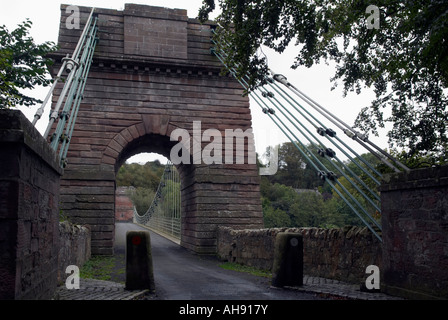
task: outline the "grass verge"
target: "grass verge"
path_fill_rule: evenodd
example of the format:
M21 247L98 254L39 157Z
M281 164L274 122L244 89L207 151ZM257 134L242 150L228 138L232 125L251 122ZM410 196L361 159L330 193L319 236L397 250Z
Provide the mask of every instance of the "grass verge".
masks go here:
M258 276L269 278L272 278L272 273L268 270L264 270L249 266L242 265L237 263L225 262L227 263L220 264L219 267L220 267L227 270L231 270L235 271L248 273L253 275Z
M112 274L114 270L116 263L116 258L113 256L92 256L82 267L80 270L80 277L86 279L94 279L110 281L112 278Z

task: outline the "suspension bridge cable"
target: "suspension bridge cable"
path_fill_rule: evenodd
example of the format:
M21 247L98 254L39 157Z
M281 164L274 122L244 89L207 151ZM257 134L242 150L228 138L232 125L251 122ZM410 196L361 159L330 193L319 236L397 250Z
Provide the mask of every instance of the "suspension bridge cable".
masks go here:
M314 163L302 148L307 149L297 138L293 133L292 135L296 140L293 139L285 132L284 127L290 131L279 118L275 114L272 116L268 112L269 117L285 135L294 145L299 151L309 164L311 164L316 171L321 172L318 166ZM382 240L378 233L374 229L364 218L352 204L346 198L330 180L325 174L323 176L325 180L340 197L351 209L366 226L375 236L381 243ZM279 125L278 122L273 119L274 115L281 124L282 122L282 126ZM297 141L301 146L300 148L295 141ZM344 191L348 191L347 190L341 185ZM381 230L381 227L378 228Z
M169 160L165 166L165 167L156 192L154 197L147 211L142 215L139 214L135 206L134 207L134 219L136 223L148 226L156 230L175 237L175 238L180 239L181 229L181 211L180 180L179 175L173 164Z
M74 127L79 110L86 84L88 75L90 70L91 64L95 49L96 43L99 40L96 37L96 32L92 35L94 43L90 46L88 50L89 50L87 58L88 63L86 65L83 73L81 76L81 84L76 94L76 98L75 98L73 111L70 117L69 122L67 126L65 135L66 137L63 142L61 146L60 155L61 162L65 163L68 150L73 133Z
M98 19L96 17L93 26L92 24L91 31L88 36L88 40L85 44L85 49L81 57L80 66L76 72L75 83L71 89L67 100L64 106L63 113L64 116L59 120L57 129L54 136L52 143L53 148L56 149L59 142L61 139L62 141L59 157L63 167L66 162L66 157L74 127L83 95L95 48L98 40L96 36L97 32L96 24ZM62 134L65 124L69 120L64 134ZM58 137L63 138L58 140Z
M345 172L334 163L330 162L347 180L378 212L382 212L378 205L359 188L345 173ZM334 157L344 168L346 170L350 172L355 180L368 190L375 199L379 201L380 200L378 195L361 180L358 176L354 174L352 170L343 163L338 157L334 156ZM260 90L265 90L262 95L263 97L267 97L268 99L273 98L292 116L294 120L302 126L320 145L324 146L325 150L329 150L311 133L310 133L306 126L305 126L292 115L290 111L286 108L271 94L262 87ZM318 127L310 121L306 116L291 103L291 101L286 98L280 93L281 96L306 119L313 125L316 127ZM316 146L314 142L295 125L297 124L287 117L293 126L300 131L302 135L306 137L312 145ZM272 81L267 81L274 89L278 94L279 92L271 85ZM375 220L368 214L367 214L372 221L377 224ZM244 87L247 88L247 82L244 81ZM361 167L361 169L371 176L368 172ZM219 60L223 61L222 56ZM373 176L372 178L377 181ZM248 77L246 74L246 78Z
M292 121L290 117L289 119L281 110L279 110L290 122L310 143L312 145L318 148L323 147L321 150L329 150L312 132L303 124L284 106L274 97L279 104L296 122ZM355 182L351 180L343 170L332 161L328 162L341 173L347 180L367 201L372 204L377 211L381 211L377 204L360 189ZM333 158L337 160L346 171L352 171L334 154L327 155L330 159ZM355 175L353 177L364 186L367 190L371 191L370 188ZM306 134L300 129L296 125L298 122L308 134ZM319 153L324 159L328 152L322 151L325 153ZM308 137L310 136L317 141L319 145L317 145ZM288 99L287 101L292 105Z
M292 90L296 94L322 115L333 123L343 131L348 136L355 140L373 155L379 159L394 171L399 172L400 170L387 161L386 157L395 162L398 166L407 171L410 171L407 167L370 141L365 135L361 134L348 125L326 109L289 83L284 76L276 74L270 70L270 72L274 75L274 79L282 83ZM372 167L361 157L357 156L360 160L376 173L378 172ZM237 80L241 82L236 71L233 70L232 73ZM379 155L376 151L371 148L364 142L366 142L379 151L383 156ZM365 171L374 181L375 183L379 184L378 180L372 177L368 171ZM212 42L219 47L223 47L219 43L215 41L212 36ZM218 35L215 29L211 30L214 35ZM227 69L232 70L224 63L224 59L219 59L226 65ZM355 164L364 171L364 169L354 161ZM216 54L217 50L216 49L212 51ZM345 148L349 146L344 143ZM246 91L248 91L248 86L246 86ZM348 148L351 152L352 148ZM219 27L223 27L218 24Z
M285 124L280 120L276 114L272 112L268 112L270 109L258 95L253 91L249 92L247 82L240 77L237 77L237 73L234 69L227 66L222 55L225 55L222 49L217 50L216 48L212 48L212 51L231 73L249 93L249 94L262 109L274 122L296 147L301 152L304 157L318 172L322 174L322 171L310 158L285 131L282 126L279 125L278 122L273 120L272 113L276 117L281 124L293 135L297 142L301 144L302 148L307 149ZM375 235L381 242L381 239L374 229L370 226L356 209L329 180L327 175L325 173L323 176L325 180L327 180L332 188L335 189L338 194L357 215L363 222ZM366 211L344 186L337 181L338 184L341 188L369 218L381 231L381 228L377 221L370 216ZM322 163L308 150L308 151L318 164L328 171ZM265 90L263 96L263 97L273 98ZM314 144L303 131L299 130L312 144ZM274 104L283 115L291 121L291 118L287 117L278 107L276 104ZM218 44L212 39L212 41L216 46ZM375 204L371 202L378 209L380 208ZM293 125L298 129L299 129L294 123ZM309 122L312 122L308 119Z
M331 159L332 158L336 159L340 165L345 169L343 170L331 162L334 167L360 192L378 211L380 211L379 207L368 197L359 189L357 185L348 178L344 171L345 170L349 172L355 180L359 183L370 192L372 196L379 200L379 196L360 179L354 172L337 157L335 152L331 149L327 148L316 136L309 131L307 127L294 116L287 108L280 104L289 115L307 131L310 136L321 145L315 147L324 147L319 150L319 154L323 157L327 156ZM276 89L275 85L270 84L271 87L286 101L304 118L316 128L318 127L307 117L299 110L294 106L293 102ZM343 149L325 134L324 136L338 148L339 150L344 151ZM308 139L311 144L315 145L312 141ZM296 124L290 120L290 121L294 126ZM305 136L307 135L301 133ZM363 171L367 173L364 169Z
M331 174L329 175L330 172L322 162L320 162L314 154L310 151L307 148L288 127L278 117L274 112L274 117L281 123L283 127L278 126L282 131L290 140L296 147L310 164L317 170L320 176L324 181L328 182L331 187L336 191L341 198L352 210L381 242L381 237L377 233L372 227L364 218L359 212L336 187L331 181L335 181L336 183L345 193L361 210L364 214L368 216L371 221L381 230L381 227L378 223L365 209L353 195L346 189L344 185L337 180L338 179L331 178ZM287 134L285 132L282 128L286 128L295 140L291 139L291 137ZM301 149L303 148L309 152L309 156ZM294 141L296 141L300 144L301 148L297 145ZM313 161L309 158L311 157L315 160ZM269 113L268 116L272 119ZM320 169L318 165L321 167Z
M82 45L85 49L82 53L81 58L78 64L79 65L77 69L70 72L74 74L73 83L71 84L69 92L60 116L54 136L55 138L52 140L51 145L55 151L58 145L59 141L58 137L61 135L67 121L70 116L70 112L73 106L73 102L81 93L79 90L83 81L83 76L88 76L85 73L86 65L90 63L87 59L93 57L90 55L91 47L95 42L94 36L96 36L96 28L97 17L94 22L92 27L88 26L90 35L86 36L87 41Z
M336 135L333 137L351 152L358 158L376 174L381 178L381 174L351 148ZM358 164L358 162L349 155L342 149L341 150L346 156L365 173L378 185L381 183L375 178L366 170ZM221 56L220 60L226 67L229 70L231 70L232 75L241 83L240 77L237 76L237 72L232 68L229 68L224 61L224 60ZM249 86L247 82L243 80L245 84L243 87L248 91ZM375 151L364 145L367 150L375 155ZM312 117L317 120L309 111L304 108L302 109ZM219 43L212 38L212 43L220 47ZM223 55L227 57L229 56L221 49ZM249 75L247 73L243 78L249 79ZM291 99L296 103L301 106L295 99ZM216 31L212 30L213 34L217 35ZM286 79L283 75L277 75L282 77ZM225 44L229 44L224 40ZM381 157L377 155L378 158L381 159ZM326 132L327 139L329 139L327 134ZM391 167L392 169L396 169L392 166ZM332 143L336 145L333 141ZM343 129L342 127L339 128ZM216 52L216 50L213 51ZM272 83L272 81L269 82Z
M291 105L291 101L301 109L307 114L315 121L320 125L318 126L315 124L304 115L293 105L292 106L306 119L317 129L319 134L325 137L348 158L360 169L371 178L376 185L380 185L380 183L367 169L360 165L356 159L358 159L362 162L371 170L378 176L380 177L383 175L375 169L372 165L365 160L359 155L349 146L342 141L334 131L328 128L324 124L293 98L290 95L274 82L270 85L272 85L289 98L289 102ZM347 152L340 145L335 142L335 140L341 144L352 153L356 157L354 158Z
M358 132L351 127L343 121L297 88L292 84L282 75L277 74L270 70L271 74L273 74L273 78L284 85L297 95L303 100L308 102L308 104L323 115L329 120L337 126L348 136L356 141L361 144L368 149L364 144L364 142L371 145L375 149L383 155L383 157L379 156L375 151L371 152L386 164L397 172L401 171L399 170L385 160L384 156L390 159L400 167L406 171L409 171L410 169L399 161L383 150L371 141L369 140L367 136Z
M62 60L62 64L44 101L34 116L33 125L35 125L44 112L45 107L54 91L64 71L68 73L68 75L55 106L50 113L50 118L43 137L47 140L55 122L59 118L53 133L50 138L50 146L55 152L59 152L60 167L66 167L66 158L76 120L80 107L93 58L96 46L99 40L97 36L98 30L98 15L94 13L95 9L93 7L71 57L67 54Z
M310 139L308 135L303 132L282 110L285 109L288 113L289 111L282 106L282 109L278 106L282 104L277 100L275 96L265 95L269 99L273 99L278 103L272 103L282 115L287 119L288 119L293 126L309 141L312 146L315 143ZM359 202L356 198L354 198L350 192L337 180L333 179L347 194L363 212L364 214L368 216L370 220L380 228L381 228L378 223L365 209ZM366 200L370 201L373 206L379 211L379 207L368 197L358 187L340 168L330 161L329 163L333 165L357 190ZM314 158L315 162L319 164L327 173L327 175L332 175L332 171L328 170L328 168L310 151L311 156ZM310 133L306 127L302 125L307 132L318 141L320 142L314 135ZM295 138L300 141L291 131L288 126L285 126ZM301 123L296 119L293 115L293 119L297 121L295 122ZM302 144L301 142L302 147L307 148ZM329 180L332 180L331 176Z
M48 137L52 127L58 116L60 108L70 87L75 76L76 70L78 68L79 62L78 58L82 48L88 31L92 22L93 17L95 8L92 8L91 12L87 21L87 22L71 58L65 58L66 64L65 63L66 70L69 74L55 107L50 114L50 120L43 137L46 138Z
M34 118L31 125L35 126L37 122L42 116L45 110L45 108L53 93L56 86L61 78L62 74L65 69L67 64L67 60L64 60L62 65L60 68L58 73L54 79L52 85L43 102L36 112L34 116ZM66 59L69 55L67 54Z
M377 146L367 138L367 136L360 133L355 130L319 104L307 96L287 81L283 75L276 74L271 70L269 71L273 74L275 80L285 85L303 100L309 104L313 108L343 131L348 136L357 142L386 165L396 172L401 171L390 163L387 159L388 158L395 162L398 166L407 171L410 171L407 167L389 154ZM383 156L379 154L365 143L366 142L379 151ZM221 47L212 37L212 42L219 47ZM213 28L212 31L213 35L219 35ZM236 72L234 72L235 78L239 78ZM228 43L224 40L225 43L228 47Z
M322 168L320 168L307 156L304 153L290 137L290 136L286 134L283 128L279 127L287 136L299 150L313 167L317 170L321 177L325 180L332 180L328 176L329 170L315 157L313 153L308 150L306 146L304 146L291 130L274 113L274 115L280 122L301 145L305 150L307 150L314 159ZM351 194L340 182L336 180L337 183L341 188L358 207L362 210L364 214L368 216L371 221L381 230L381 227L378 223L364 208L359 202L356 198L354 198ZM368 227L380 240L380 238L376 233L376 232L365 220L361 215L345 197L341 193L331 182L330 186L335 189L338 194L355 213ZM240 82L246 90L248 88L247 84L244 80L240 81ZM267 94L262 96L272 98ZM219 59L223 62L222 56L219 57ZM256 94L257 100L258 102L259 97ZM279 110L284 116L284 113L279 109ZM233 73L236 71L232 70L231 72ZM376 209L379 207L375 205ZM271 119L273 118L269 115ZM326 172L322 170L323 168ZM302 131L302 135L304 135Z

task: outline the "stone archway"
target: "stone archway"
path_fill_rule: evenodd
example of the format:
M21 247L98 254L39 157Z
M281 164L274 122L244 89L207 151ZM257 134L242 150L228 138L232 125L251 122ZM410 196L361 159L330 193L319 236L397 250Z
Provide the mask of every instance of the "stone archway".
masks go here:
M169 9L127 4L124 10L96 9L99 19L100 39L89 75L68 154L68 164L61 181L61 209L73 222L90 226L92 233L92 254L112 254L114 237L115 179L116 171L127 158L143 151L157 152L169 158L171 149L178 141L170 141L170 136L174 129L185 129L192 135L194 121L201 121L201 133L208 129L214 129L224 136L226 129L251 129L251 117L248 98L243 96L243 89L233 78L220 75L221 65L210 53L210 24L200 24L197 20L188 18L185 10ZM181 177L182 201L182 246L199 253L214 253L216 249L216 229L221 225L237 228L258 228L263 226L257 165L247 164L181 164L177 166ZM53 56L56 61L55 70L59 69L61 59L75 47L80 31L65 29L66 6L62 4L59 43L61 50ZM91 8L80 7L81 23L86 20ZM253 136L248 137L246 154L253 143ZM53 100L57 101L61 88L57 88Z

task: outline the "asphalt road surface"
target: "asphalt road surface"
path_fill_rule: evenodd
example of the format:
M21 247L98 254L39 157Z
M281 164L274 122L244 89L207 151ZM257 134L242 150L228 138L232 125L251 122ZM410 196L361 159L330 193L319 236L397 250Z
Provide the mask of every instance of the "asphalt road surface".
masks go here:
M124 255L125 247L126 232L133 230L144 230L149 232L151 241L153 265L157 299L166 300L321 300L316 294L299 292L288 290L272 288L269 279L231 270L226 270L218 266L223 263L213 256L203 256L195 254L188 250L157 234L132 223L116 223L115 255Z

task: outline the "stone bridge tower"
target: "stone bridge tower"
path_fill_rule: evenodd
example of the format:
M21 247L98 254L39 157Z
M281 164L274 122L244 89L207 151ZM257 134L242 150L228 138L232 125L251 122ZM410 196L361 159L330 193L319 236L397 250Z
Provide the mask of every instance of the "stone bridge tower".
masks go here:
M224 134L224 129L240 129L244 131L251 128L251 117L248 98L242 96L244 90L232 77L220 75L222 65L210 52L210 23L200 24L197 20L188 18L186 10L172 9L130 4L126 4L124 10L96 9L99 20L99 41L94 57L67 157L68 163L61 181L61 209L73 222L90 226L92 233L92 254L112 254L114 241L115 177L119 168L128 157L141 152L156 152L169 158L171 148L179 141L170 141L171 132L178 128L186 129L192 137L193 121L201 121L201 130L216 129ZM258 167L245 161L245 164L181 164L176 167L181 175L182 220L181 245L198 253L214 253L216 249L216 231L219 224L236 228L258 228L263 226L259 187ZM59 38L60 51L53 56L56 62L54 70L58 70L62 59L68 53L73 52L82 30L70 29L66 27L66 20L72 13L66 11L67 5L62 5ZM79 7L81 16L82 29L92 8ZM61 90L61 86L55 92L52 102L56 102ZM254 144L252 135L246 143L246 147Z

